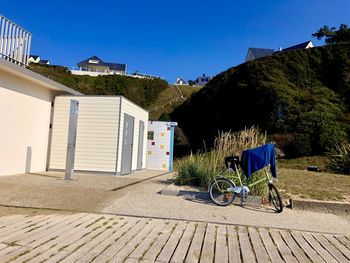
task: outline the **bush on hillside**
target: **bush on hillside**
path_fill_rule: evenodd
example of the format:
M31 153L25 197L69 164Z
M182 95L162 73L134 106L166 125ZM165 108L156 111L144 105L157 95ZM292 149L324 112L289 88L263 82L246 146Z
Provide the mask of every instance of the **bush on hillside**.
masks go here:
M293 142L287 145L289 156L295 156L325 153L333 143L337 143L345 137L350 135L348 131L350 120L347 116L350 108L350 42L303 50L282 52L242 64L219 74L201 90L171 114L171 118L179 123L188 137L193 150L201 149L204 141L208 147L213 146L215 136L218 130L227 131L237 131L247 126L256 125L270 134L285 134L292 135Z
M143 107L149 106L158 96L161 91L165 90L168 86L167 82L161 79L142 79L130 77L115 75L98 76L96 77L72 75L67 68L60 66L55 66L35 64L30 64L30 69L36 72L60 83L78 91L86 95L122 95Z

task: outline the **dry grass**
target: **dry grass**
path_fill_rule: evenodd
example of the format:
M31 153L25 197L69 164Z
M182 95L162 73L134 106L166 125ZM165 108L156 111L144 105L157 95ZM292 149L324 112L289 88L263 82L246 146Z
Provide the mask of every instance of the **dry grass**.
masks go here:
M236 133L228 132L220 132L217 137L214 144L214 148L210 151L190 155L177 161L176 165L178 172L176 179L176 183L182 185L193 185L207 188L209 183L211 182L214 177L220 175L225 169L224 161L225 157L233 155L240 155L243 150L260 146L266 143L266 134L263 134L257 129L253 127L252 128L246 129ZM253 195L263 195L267 189L266 185L260 184L251 189ZM259 178L260 174L258 173L249 180L249 183Z
M303 170L290 169L280 168L278 177L279 181L278 186L282 193L284 198L296 197L308 199L335 201L350 201L350 176L321 172L310 172Z

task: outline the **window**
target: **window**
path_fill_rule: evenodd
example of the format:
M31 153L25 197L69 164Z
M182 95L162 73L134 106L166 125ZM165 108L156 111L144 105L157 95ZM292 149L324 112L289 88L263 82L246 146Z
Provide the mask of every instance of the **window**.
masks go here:
M154 131L148 131L148 137L147 135L148 140L154 140Z

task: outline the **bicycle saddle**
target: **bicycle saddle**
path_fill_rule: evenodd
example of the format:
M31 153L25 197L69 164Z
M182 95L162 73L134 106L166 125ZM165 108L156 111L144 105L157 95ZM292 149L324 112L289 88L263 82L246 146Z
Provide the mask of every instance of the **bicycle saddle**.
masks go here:
M239 156L230 156L225 158L225 165L227 169L231 168L232 169L235 171L236 170L236 166L239 166L240 164Z

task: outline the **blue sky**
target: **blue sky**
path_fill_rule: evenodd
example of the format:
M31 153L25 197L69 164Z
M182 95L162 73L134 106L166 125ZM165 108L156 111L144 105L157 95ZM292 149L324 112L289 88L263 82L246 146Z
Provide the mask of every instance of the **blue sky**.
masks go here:
M44 59L50 59L53 64L73 66L78 62L90 56L95 55L108 62L126 63L130 71L138 71L161 76L172 82L178 75L188 79L193 79L202 74L215 75L228 68L243 62L248 47L261 47L278 49L312 39L317 46L323 43L311 38L311 34L324 25L337 26L341 23L350 24L350 0L308 0L280 1L258 0L250 1L220 0L212 1L182 0L170 1L164 0L132 1L120 0L88 1L77 0L65 1L29 1L2 1L0 12L33 33L32 54L39 54Z

